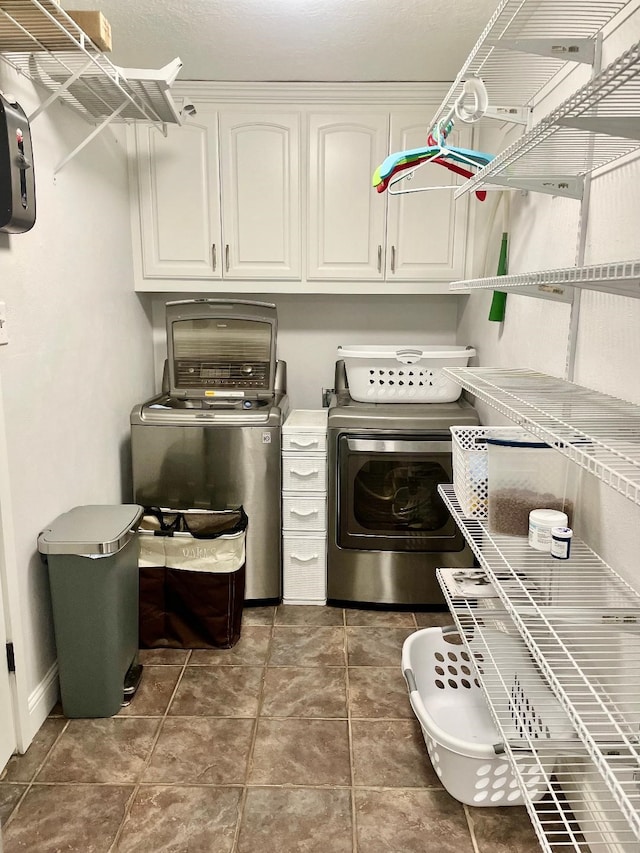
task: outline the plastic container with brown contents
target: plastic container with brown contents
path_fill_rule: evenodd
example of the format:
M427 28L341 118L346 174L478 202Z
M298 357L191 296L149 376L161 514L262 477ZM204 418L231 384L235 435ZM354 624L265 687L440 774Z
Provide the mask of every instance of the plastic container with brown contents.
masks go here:
M499 534L528 537L530 511L542 508L565 512L568 518L568 527L572 526L574 507L578 489L579 469L556 449L533 436L526 435L515 440L499 438L487 438L488 452L488 519L490 531Z

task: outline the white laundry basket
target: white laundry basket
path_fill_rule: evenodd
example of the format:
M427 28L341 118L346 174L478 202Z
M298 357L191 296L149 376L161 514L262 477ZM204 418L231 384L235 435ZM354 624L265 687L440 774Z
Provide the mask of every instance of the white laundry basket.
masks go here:
M344 362L351 397L356 401L397 403L420 402L444 403L457 401L461 393L461 387L442 372L444 367L464 367L475 353L475 349L458 346L395 345L379 346L355 345L338 347L338 355Z
M405 640L402 653L402 669L409 690L411 705L421 726L428 753L435 771L448 792L461 802L474 806L494 806L521 805L525 801L509 760L503 752L502 737L495 726L482 692L474 663L465 647L449 641L458 637L453 628L429 628L417 631ZM536 801L543 797L547 789L546 779L553 769L555 757L548 747L537 756L524 751L517 759L521 776L526 780L527 800ZM521 680L516 677L513 695L517 718L521 719L522 706L531 707L527 696L521 696ZM545 723L538 727L542 739L546 734ZM518 726L514 724L513 737L521 736Z

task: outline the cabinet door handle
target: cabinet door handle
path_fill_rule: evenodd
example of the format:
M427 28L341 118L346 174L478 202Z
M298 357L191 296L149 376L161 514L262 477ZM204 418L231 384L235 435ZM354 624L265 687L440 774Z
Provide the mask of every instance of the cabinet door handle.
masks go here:
M217 263L217 252L216 245L217 244L213 243L211 248L212 268L214 272L216 271Z
M382 246L378 244L377 257L377 269L378 273L382 273Z
M395 246L392 245L391 250L391 272L394 273L395 271L396 254L396 250Z
M225 244L225 267L227 273L229 270L230 263L229 256L229 244Z

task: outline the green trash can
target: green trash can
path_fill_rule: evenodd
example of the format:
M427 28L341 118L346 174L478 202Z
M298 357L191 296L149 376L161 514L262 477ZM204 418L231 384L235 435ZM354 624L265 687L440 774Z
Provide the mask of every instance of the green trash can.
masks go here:
M108 717L114 715L135 691L142 669L137 663L138 645L138 563L139 545L137 529L144 508L136 505L91 505L77 507L60 516L38 536L38 550L45 556L49 573L63 712L68 717Z

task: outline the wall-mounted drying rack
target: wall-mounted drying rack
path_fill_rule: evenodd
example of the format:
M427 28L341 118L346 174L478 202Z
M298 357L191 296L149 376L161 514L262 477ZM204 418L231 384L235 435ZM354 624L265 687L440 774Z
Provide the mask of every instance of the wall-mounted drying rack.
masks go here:
M465 119L471 122L485 117L527 126L537 95L568 62L599 65L599 34L604 26L627 5L628 0L572 0L560 3L555 0L502 0L471 52L429 125L432 135L456 112L470 80L481 78L488 92L488 101L480 116ZM542 165L538 172L528 176L526 182L504 181L499 188L517 187L582 197L582 183L563 176L557 181L547 176ZM463 184L453 187L456 197L471 190L477 192L481 175L491 175L492 164L476 173ZM396 178L393 183L412 177L417 167ZM499 182L485 178L481 187L484 191L494 188L490 184Z
M638 42L571 96L455 191L456 198L480 187L486 182L581 199L586 175L640 147L640 42Z
M567 0L561 3L556 0L502 0L465 62L431 122L432 129L450 112L463 90L465 81L472 75L481 77L488 91L489 105L484 117L526 125L535 96L568 61L593 65L597 54L596 36L609 21L627 5L628 0Z
M56 168L56 173L111 122L143 121L155 124L164 132L168 123L181 123L181 116L170 95L170 90L183 64L178 57L160 70L126 69L112 64L73 20L54 0L0 0L0 58L21 74L50 91L51 95L29 117L30 122L58 99L71 107L87 121L97 126Z

